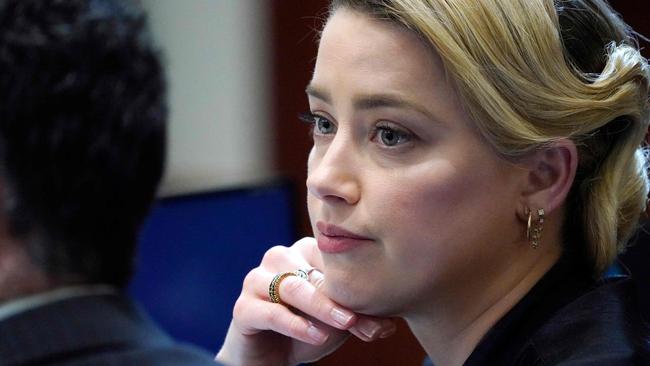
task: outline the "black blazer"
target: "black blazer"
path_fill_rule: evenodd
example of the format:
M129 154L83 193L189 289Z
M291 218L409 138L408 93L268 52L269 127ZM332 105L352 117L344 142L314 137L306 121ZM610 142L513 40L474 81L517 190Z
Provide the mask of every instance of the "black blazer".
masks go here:
M173 366L215 366L212 356L193 347L175 343L149 320L146 315L125 296L117 295L103 295L73 298L53 303L21 313L0 322L0 366L50 365L83 366L127 366L131 365L146 366L150 365Z
M650 328L642 300L647 299L646 295L637 288L633 280L625 275L617 275L597 281L591 279L586 268L567 256L562 259L537 283L530 292L487 333L466 361L466 365L650 365L648 354L650 347Z

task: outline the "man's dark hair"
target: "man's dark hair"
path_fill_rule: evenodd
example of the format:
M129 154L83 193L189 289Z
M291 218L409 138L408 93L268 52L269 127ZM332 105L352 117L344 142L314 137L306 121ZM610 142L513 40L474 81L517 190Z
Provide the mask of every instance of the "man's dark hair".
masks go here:
M125 285L130 277L138 231L154 198L164 165L166 122L165 81L158 54L149 42L144 14L132 4L117 0L0 0L0 171L1 205L13 236L24 241L29 254L50 275L64 280L72 278L86 282Z

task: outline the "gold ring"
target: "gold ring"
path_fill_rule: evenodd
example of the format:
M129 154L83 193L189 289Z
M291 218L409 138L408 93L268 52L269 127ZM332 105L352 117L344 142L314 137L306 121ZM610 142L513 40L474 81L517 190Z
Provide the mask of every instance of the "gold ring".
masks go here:
M279 293L279 286L283 280L290 276L297 276L296 272L284 272L278 274L274 276L269 286L269 298L272 303L284 304L281 299Z

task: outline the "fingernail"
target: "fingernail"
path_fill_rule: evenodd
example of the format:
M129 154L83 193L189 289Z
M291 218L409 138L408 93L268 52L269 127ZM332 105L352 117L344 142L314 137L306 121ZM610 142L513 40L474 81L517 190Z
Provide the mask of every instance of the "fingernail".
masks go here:
M319 344L322 344L327 340L328 336L325 332L311 324L309 325L307 332L308 336L314 341Z
M383 322L384 326L383 326L379 336L381 338L386 338L394 334L397 330L397 326L395 322L391 321L389 322Z
M377 333L380 330L381 326L375 322L373 322L368 320L361 319L355 326L361 333L367 337L372 339Z
M339 325L344 327L348 325L354 316L354 314L350 312L335 308L334 307L331 311L331 315L334 321Z
M390 328L385 330L380 333L379 338L387 338L394 334L396 331L396 326L395 328L394 326Z

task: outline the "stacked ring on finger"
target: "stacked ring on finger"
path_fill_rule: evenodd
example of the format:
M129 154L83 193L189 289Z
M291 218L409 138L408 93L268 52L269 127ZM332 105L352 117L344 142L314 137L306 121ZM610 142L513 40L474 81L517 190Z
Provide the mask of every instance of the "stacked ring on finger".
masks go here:
M291 272L283 272L275 275L272 280L269 286L269 298L272 303L284 304L280 297L279 293L279 289L281 282L285 279L290 276L296 276L304 280L309 280L309 274L315 269L310 268L308 269L299 269L295 271Z
M300 268L302 269L298 269L293 273L297 276L305 280L309 280L309 274L310 276L311 272L315 270L315 268Z

